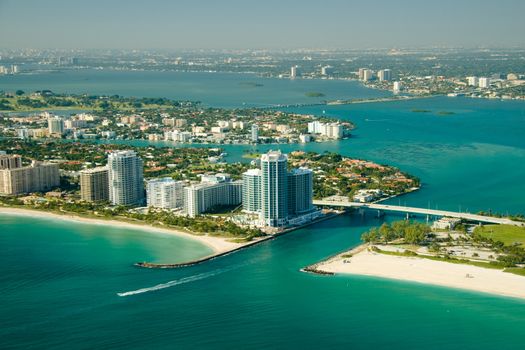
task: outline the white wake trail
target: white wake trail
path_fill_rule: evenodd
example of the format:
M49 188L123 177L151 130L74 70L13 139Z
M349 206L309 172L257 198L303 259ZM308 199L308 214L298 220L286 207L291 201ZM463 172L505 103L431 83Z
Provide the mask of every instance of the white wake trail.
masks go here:
M192 282L204 279L232 270L232 267L227 269L221 269L209 272L183 278L156 285L151 287L143 288L131 291L117 293L118 296L123 297L135 295L150 292L159 290L167 288L174 286Z
M151 287L143 288L131 291L116 293L120 297L125 297L145 293L159 290L167 288L174 286L192 282L215 276L235 269L268 259L268 257L259 257L244 261L243 263L232 266L226 268L220 269L183 278L156 285Z
M191 282L199 280L213 276L226 271L218 270L214 272L205 273L183 278L177 280L171 281L153 286L132 291L117 293L118 296L123 297L128 296L145 293L159 290L167 288L174 286Z

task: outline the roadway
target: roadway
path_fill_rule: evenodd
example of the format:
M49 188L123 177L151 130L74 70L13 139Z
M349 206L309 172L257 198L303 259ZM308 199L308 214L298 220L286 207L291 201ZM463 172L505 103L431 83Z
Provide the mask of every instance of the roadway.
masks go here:
M458 212L411 207L371 203L364 203L345 201L319 200L314 200L312 204L319 206L343 207L356 208L375 209L373 210L400 212L410 214L416 214L440 217L450 217L462 219L475 222L480 222L498 224L505 224L517 226L525 226L524 222L515 221L507 218L502 218L486 216L462 212Z

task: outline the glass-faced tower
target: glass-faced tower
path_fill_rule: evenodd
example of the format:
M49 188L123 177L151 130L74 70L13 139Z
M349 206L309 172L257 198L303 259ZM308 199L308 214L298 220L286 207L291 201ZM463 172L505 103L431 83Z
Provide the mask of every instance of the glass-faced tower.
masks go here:
M261 156L261 208L260 219L268 226L277 227L286 225L288 216L288 198L287 157L279 151L271 151Z

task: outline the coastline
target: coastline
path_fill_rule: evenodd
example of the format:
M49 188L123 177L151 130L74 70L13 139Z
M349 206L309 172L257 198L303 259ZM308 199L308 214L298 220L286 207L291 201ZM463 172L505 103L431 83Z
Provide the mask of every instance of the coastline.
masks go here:
M213 256L226 253L243 247L253 242L238 243L227 241L231 238L225 238L206 235L194 235L180 230L164 228L145 224L135 223L130 223L118 220L89 218L68 214L60 214L49 212L24 208L0 207L0 215L3 214L48 219L56 219L64 221L85 223L86 224L108 226L119 228L125 228L153 233L158 233L165 234L193 240L205 245L213 250Z
M345 212L334 212L336 213L331 213L299 226L295 226L276 233L261 237L256 238L253 240L242 244L238 247L227 251L217 253L201 258L181 263L176 263L172 264L168 263L158 263L138 262L134 264L137 267L154 269L153 268L167 269L183 267L195 265L226 255L230 254L237 251L278 237L299 229L330 219L336 216L343 214Z
M350 251L338 254L316 264L307 267L302 270L308 272L332 275L337 274L360 275L426 284L492 294L501 296L525 299L525 278L499 269L492 269L463 264L456 264L419 258L380 254L369 250L368 245L363 244Z
M119 220L88 218L68 213L62 214L32 209L8 207L0 206L0 215L22 216L35 218L50 219L94 225L111 226L111 227L138 230L151 233L164 234L175 236L196 241L201 243L212 249L212 253L206 256L179 263L159 263L135 262L134 266L142 268L176 268L195 265L247 248L310 225L333 218L345 212L338 212L327 214L317 219L302 225L292 227L272 235L268 235L261 237L255 237L253 240L240 243L229 241L235 237L221 237L206 235L195 235L177 229L167 228L144 224L127 222Z

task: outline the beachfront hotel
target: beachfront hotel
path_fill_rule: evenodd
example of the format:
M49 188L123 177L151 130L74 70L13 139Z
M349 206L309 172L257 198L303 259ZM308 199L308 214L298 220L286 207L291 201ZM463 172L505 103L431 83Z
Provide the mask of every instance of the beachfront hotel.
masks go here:
M242 201L242 181L232 181L230 175L226 174L217 174L213 175L203 175L201 178L201 183L190 185L184 189L184 209L186 214L190 217L195 217L208 211L214 207L221 206L229 206L240 205Z
M310 169L302 168L295 169L292 169L288 174L288 212L289 216L297 216L312 212L315 209L313 205L313 173Z
M260 218L265 226L279 227L285 225L288 215L288 190L287 167L287 156L278 151L271 151L261 156L261 205Z
M166 209L171 209L182 208L184 201L184 181L176 181L169 177L148 180L146 185L147 201L147 206L152 207Z
M109 200L109 183L108 166L104 167L97 167L95 168L82 170L80 173L80 178L81 200L89 202L105 201Z
M251 169L242 174L242 178L243 184L242 197L243 211L247 213L259 213L261 209L261 169Z
M141 205L144 200L143 167L143 160L133 151L117 151L109 154L108 159L109 196L110 202L115 205Z
M320 215L313 205L313 173L310 169L302 168L288 170L288 161L287 156L279 151L271 151L261 156L261 169L249 169L243 175L243 212L250 214L257 213L259 218L258 226L281 227L300 224L311 220Z
M50 163L45 163L34 161L28 166L22 166L21 156L16 155L0 155L0 194L7 195L14 195L35 192L47 191L59 186L60 180L58 165Z

